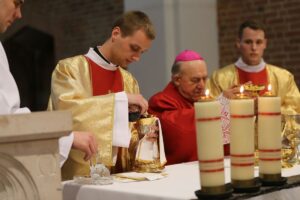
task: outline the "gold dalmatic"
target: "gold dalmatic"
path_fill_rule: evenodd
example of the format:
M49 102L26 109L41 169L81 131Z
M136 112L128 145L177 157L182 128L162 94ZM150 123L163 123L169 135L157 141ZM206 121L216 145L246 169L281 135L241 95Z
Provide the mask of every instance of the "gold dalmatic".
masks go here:
M281 110L282 114L293 114L300 113L300 94L292 74L286 70L269 64L266 64L268 83L272 85L272 93L276 96L280 96L282 101L281 104ZM216 97L226 90L230 88L235 85L239 85L240 84L239 80L239 76L236 68L234 64L231 64L214 72L211 78L207 83L207 87L209 88L212 95Z
M138 134L134 123L130 123L130 127L132 136L129 149L125 148L119 148L117 162L115 167L112 156L113 152L112 142L113 134L114 108L114 93L98 96L93 96L93 91L89 66L89 64L84 56L77 56L60 61L53 72L52 79L51 93L48 110L68 110L72 112L73 120L73 131L88 131L94 133L98 142L99 160L107 166L113 166L113 172L131 171L135 157L135 147L138 142ZM67 160L62 168L62 176L63 180L68 180L73 178L73 176L85 176L90 174L89 163L83 160L84 154L78 150L72 149ZM120 69L123 81L123 88L126 93L139 93L139 88L136 79L128 72L122 69Z

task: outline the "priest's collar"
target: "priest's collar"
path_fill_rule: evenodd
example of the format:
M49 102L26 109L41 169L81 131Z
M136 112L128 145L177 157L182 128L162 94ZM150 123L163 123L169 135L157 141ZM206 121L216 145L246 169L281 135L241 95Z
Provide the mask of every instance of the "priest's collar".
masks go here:
M97 47L93 48L90 48L88 52L85 56L89 58L98 65L105 69L113 71L117 69L117 65L114 64L108 61L101 53L98 49Z
M250 72L259 72L263 70L265 68L266 64L262 58L260 62L258 65L248 65L241 59L243 58L240 58L235 62L235 66L244 71L252 73Z

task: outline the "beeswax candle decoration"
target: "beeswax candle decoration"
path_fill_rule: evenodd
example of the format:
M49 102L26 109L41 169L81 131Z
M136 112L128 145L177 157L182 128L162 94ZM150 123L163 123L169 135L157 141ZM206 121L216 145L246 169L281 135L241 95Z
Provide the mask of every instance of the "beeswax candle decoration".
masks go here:
M231 178L232 184L234 189L239 188L250 188L255 185L254 174L254 153L255 149L254 138L255 129L254 106L254 100L243 93L243 89L241 86L240 94L234 99L230 100L230 141L231 163Z
M263 183L271 183L282 182L281 171L281 101L280 97L274 96L271 91L271 86L269 86L267 91L264 96L258 98L258 137L259 159L259 175Z
M221 109L220 104L208 95L208 97L203 97L201 101L194 104L195 110L197 140L198 156L199 162L200 178L201 188L203 192L208 191L213 191L212 187L213 188L224 188L225 183L224 168L224 159L223 144L221 122L221 115L220 117Z

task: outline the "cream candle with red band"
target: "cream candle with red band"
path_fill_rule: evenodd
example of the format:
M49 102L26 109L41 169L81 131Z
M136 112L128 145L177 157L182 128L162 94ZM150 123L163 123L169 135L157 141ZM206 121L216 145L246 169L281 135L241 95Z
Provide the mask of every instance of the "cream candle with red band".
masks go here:
M222 137L221 118L220 114L221 110L220 104L212 99L208 100L206 98L201 101L194 104L195 110L197 142L199 164L200 174L200 181L202 189L207 188L223 186L225 184L224 167L224 161L223 142Z
M270 96L264 96L258 98L258 137L259 159L259 173L262 178L266 175L272 175L276 174L281 176L281 101L280 97Z
M239 98L230 100L230 134L230 142L231 164L231 177L233 185L235 181L239 182L242 181L248 181L254 179L254 152L255 148L254 139L255 128L254 123L254 100L244 96L243 98Z

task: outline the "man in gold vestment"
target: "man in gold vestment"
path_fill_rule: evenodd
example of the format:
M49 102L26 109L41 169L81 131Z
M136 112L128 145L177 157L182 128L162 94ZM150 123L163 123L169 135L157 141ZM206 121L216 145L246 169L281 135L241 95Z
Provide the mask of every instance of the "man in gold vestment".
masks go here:
M262 95L266 90L269 83L272 87L272 93L282 98L281 108L282 114L291 114L300 113L300 94L295 82L292 74L286 70L281 68L264 62L263 55L265 49L267 45L267 41L263 27L258 23L251 21L246 21L239 27L239 33L236 45L239 52L240 52L241 56L234 64L231 64L214 72L208 84L208 86L213 96L218 96L222 91L224 96L231 97L227 95L225 90L232 88L237 85L244 84L251 81L253 85L257 85L264 86L265 90L259 91ZM234 90L237 92L240 90Z
M25 113L30 113L30 110L26 107L20 107L20 100L19 91L16 83L10 71L7 57L1 42L0 43L0 115L16 114ZM72 132L70 135L59 138L59 158L60 166L62 166L67 158L71 148L77 149L78 151L82 151L83 159L87 160L91 158L96 152L97 147L97 143L95 138L93 134L85 131L83 135L82 132ZM21 11L21 7L24 3L24 0L0 0L0 33L4 33L13 23L16 20L22 17Z
M113 172L119 172L131 170L132 168L136 143L138 142L138 135L135 127L135 123L128 123L128 109L133 105L139 107L142 114L148 109L148 103L139 92L138 84L136 80L126 69L129 64L140 59L141 54L150 48L152 41L155 37L154 28L151 21L145 13L138 11L132 11L124 14L114 22L110 37L100 46L90 48L87 54L69 58L59 61L53 73L52 78L51 93L49 105L49 110L71 110L73 115L73 129L80 131L89 131L94 133L97 139L99 146L98 153L98 159L107 166L111 166ZM68 159L62 169L62 173L63 179L71 179L76 175L89 175L89 163L82 159L82 153L76 150L72 150Z

